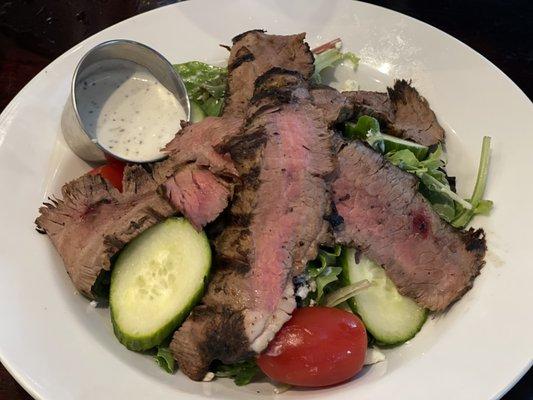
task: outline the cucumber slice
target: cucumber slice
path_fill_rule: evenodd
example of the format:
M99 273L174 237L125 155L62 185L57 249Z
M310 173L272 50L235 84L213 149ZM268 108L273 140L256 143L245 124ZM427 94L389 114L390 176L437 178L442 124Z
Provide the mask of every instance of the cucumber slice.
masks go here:
M352 298L347 301L353 311L361 317L368 331L372 334L379 344L386 345L395 345L400 344L414 337L427 319L427 310L419 306L411 299L400 294L393 283L386 275L384 269L365 257L361 257L358 264L355 260L355 249L344 248L340 260L343 270L343 278L346 283L351 284L366 279L371 283L370 287L358 293Z
M193 101L190 101L190 122L193 123L199 122L205 118L206 116L199 104Z
M120 254L113 268L110 287L110 304L111 316L115 334L120 342L129 349L138 351L149 349L161 343L184 319L195 304L201 297L211 264L211 249L205 233L198 233L185 218L170 218L148 229L128 244Z

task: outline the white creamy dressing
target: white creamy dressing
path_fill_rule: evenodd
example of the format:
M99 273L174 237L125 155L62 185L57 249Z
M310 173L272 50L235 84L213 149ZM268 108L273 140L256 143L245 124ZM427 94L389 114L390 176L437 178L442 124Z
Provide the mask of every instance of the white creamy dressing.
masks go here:
M139 162L155 160L163 155L160 149L172 139L180 128L180 120L186 120L186 112L175 96L152 75L148 69L130 61L122 60L105 60L96 64L94 71L77 86L77 94L78 110L85 127L101 146L116 156L131 161Z

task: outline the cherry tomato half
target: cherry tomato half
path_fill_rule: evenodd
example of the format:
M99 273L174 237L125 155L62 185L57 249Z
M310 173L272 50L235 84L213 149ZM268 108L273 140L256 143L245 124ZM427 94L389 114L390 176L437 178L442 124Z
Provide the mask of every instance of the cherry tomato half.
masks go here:
M257 363L263 372L273 380L292 385L306 387L317 387L333 385L344 381L352 377L362 369L367 347L367 337L365 327L358 317L346 311L334 308L316 307L308 307L295 310L291 318L282 328L271 342L266 350L257 358Z
M105 165L95 168L88 173L94 176L98 174L109 182L116 188L121 191L122 191L123 172L126 164L119 160L112 158L108 158L108 161Z

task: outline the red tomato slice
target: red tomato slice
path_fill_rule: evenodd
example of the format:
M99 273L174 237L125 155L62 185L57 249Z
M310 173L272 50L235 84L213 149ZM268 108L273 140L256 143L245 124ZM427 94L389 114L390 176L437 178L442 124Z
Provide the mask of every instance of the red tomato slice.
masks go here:
M116 188L121 191L122 191L123 172L126 164L119 160L106 156L108 159L108 163L102 166L95 168L88 173L94 176L98 174L104 178Z
M302 387L317 387L333 385L347 380L355 375L362 369L367 347L367 337L365 327L359 318L353 314L336 308L314 307L296 309L291 318L282 328L271 342L266 350L257 359L257 363L261 369L267 376L276 381Z

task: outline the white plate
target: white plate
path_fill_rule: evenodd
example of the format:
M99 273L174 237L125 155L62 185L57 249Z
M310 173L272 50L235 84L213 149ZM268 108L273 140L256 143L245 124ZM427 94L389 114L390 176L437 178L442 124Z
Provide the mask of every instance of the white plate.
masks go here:
M445 315L430 320L413 342L387 352L387 361L365 370L359 378L343 385L318 391L292 391L281 395L285 398L378 399L388 398L417 399L496 399L522 375L531 363L533 348L533 303L530 230L533 225L531 174L533 170L533 106L523 93L491 63L457 40L421 22L382 8L346 0L297 0L241 1L202 0L166 7L129 19L94 36L67 52L34 78L6 108L0 118L0 185L2 192L0 243L0 360L34 397L50 400L94 399L190 399L203 397L245 399L273 396L267 383L238 388L229 380L196 384L179 373L173 376L162 373L150 358L126 350L114 338L106 309L93 309L85 299L75 293L60 260L47 238L34 232L33 220L44 197L59 190L61 184L89 168L71 153L60 137L60 114L67 97L70 79L76 63L89 48L107 39L124 38L141 41L158 50L173 62L192 60L221 61L228 53L217 44L228 43L234 35L251 28L266 28L269 32L284 34L306 31L311 46L342 36L346 48L354 51L363 58L356 76L364 89L382 88L396 77L412 78L414 85L426 96L447 130L452 172L457 175L461 193L467 196L473 182L482 135L493 136L493 155L487 196L496 202L491 218L478 218L474 223L486 228L489 248L486 265L472 290Z

